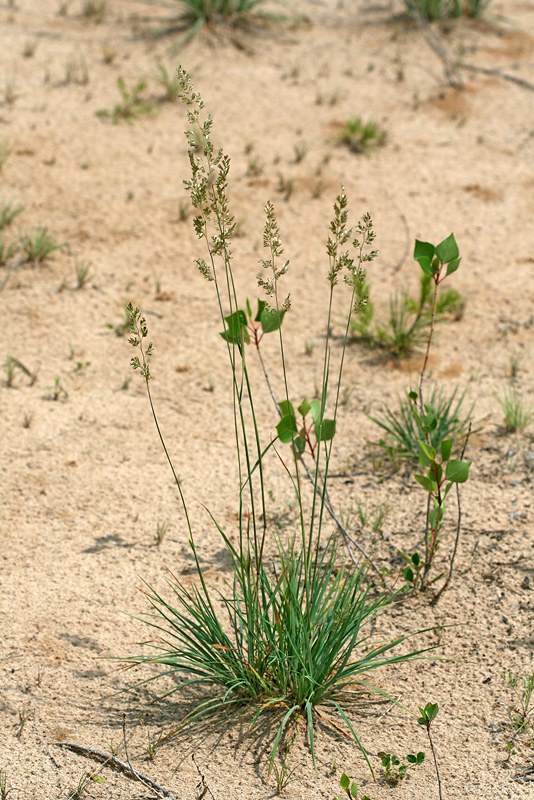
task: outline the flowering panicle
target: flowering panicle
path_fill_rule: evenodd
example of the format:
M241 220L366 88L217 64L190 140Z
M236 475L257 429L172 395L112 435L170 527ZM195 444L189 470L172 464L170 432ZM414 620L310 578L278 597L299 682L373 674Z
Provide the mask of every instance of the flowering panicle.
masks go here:
M271 251L269 259L260 259L259 263L267 270L272 271L272 276L266 279L258 276L258 285L263 288L268 297L272 297L277 295L277 283L280 278L288 272L289 260L286 260L279 269L276 266L276 260L282 256L283 251L279 228L274 211L274 205L268 200L264 209L266 216L266 221L264 230L263 243L264 247ZM279 310L287 311L290 307L290 296L288 295Z

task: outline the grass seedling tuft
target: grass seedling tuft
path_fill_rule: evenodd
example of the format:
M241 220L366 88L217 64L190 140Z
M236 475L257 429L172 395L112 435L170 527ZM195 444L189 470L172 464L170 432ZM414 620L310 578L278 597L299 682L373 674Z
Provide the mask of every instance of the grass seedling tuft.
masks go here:
M83 0L83 3L81 12L82 16L85 20L99 24L104 21L107 9L107 0Z
M525 430L529 425L534 417L534 409L525 405L525 401L519 394L515 386L511 386L509 390L504 389L502 397L495 392L494 395L502 410L504 417L506 431L510 433L521 432Z
M363 279L364 265L379 254L371 248L375 238L371 217L366 213L353 228L348 226L348 201L343 189L336 199L327 245L326 335L318 399L292 402L285 360L283 321L292 306L281 285L290 265L283 257L281 234L272 203L265 203L264 252L258 284L263 295L254 310L247 299L240 305L232 264L231 242L235 224L226 193L231 160L211 143L212 120L184 70L179 70L181 97L187 106L189 156L192 174L186 185L197 213L193 228L208 252L195 262L213 290L221 326L219 345L227 357L232 380L236 457L236 501L240 513L230 535L208 510L232 563L233 584L219 589L210 586L205 577L184 492L163 437L152 399L148 326L139 309L130 306L130 342L136 353L130 363L144 380L155 425L182 503L197 575L192 587L169 575L166 596L146 584L145 593L152 610L141 619L157 633L147 652L125 658L128 663L166 666L163 674L184 675L171 691L201 682L211 685L213 693L189 712L191 722L206 714L247 706L251 711L251 728L261 719L275 718L270 748L270 771L289 730L302 720L314 767L316 767L315 722L322 706L345 726L373 770L347 709L352 698L385 693L370 682L374 670L422 657L425 650L405 650L410 634L372 645L364 629L397 598L389 590L369 592L368 570L380 571L367 556L340 564L336 540L324 531L325 514L334 514L326 488L336 427L346 343L332 354L332 313L334 296L345 290L347 307L357 314L360 306L355 287ZM286 478L295 504L295 522L287 532L279 533L269 525L269 489L266 462ZM262 430L256 415L256 388L247 363L256 353L266 381L259 384L273 403L273 415L279 421ZM281 380L273 387L260 344L266 335L277 341ZM158 673L141 682L146 684L159 677ZM275 547L276 559L265 555Z
M92 267L92 263L88 261L82 262L77 261L75 265L76 284L75 289L79 290L84 287L89 277Z
M0 205L0 231L11 224L18 215L24 211L24 206L16 206L11 203L4 203Z
M5 266L18 253L20 249L20 245L15 242L7 242L1 229L0 230L0 266Z
M165 65L160 62L156 64L157 71L154 75L154 80L164 89L164 93L162 100L166 102L173 102L178 99L180 89L177 75L174 70L171 75L165 66Z
M0 800L6 800L11 792L8 788L7 777L7 772L0 768Z
M407 11L411 16L420 18L427 22L461 17L466 16L470 18L479 18L489 4L490 0L404 0Z
M11 153L11 148L6 138L2 138L4 139L0 139L0 171L1 171L8 158Z
M422 430L413 415L413 402L409 397L410 392L406 389L404 398L398 398L398 409L393 410L384 404L381 416L367 416L376 424L386 432L386 437L371 445L374 450L378 450L393 468L398 468L403 464L416 463L419 455L419 442L423 435ZM459 443L465 439L472 423L474 403L466 413L462 413L462 406L466 392L465 390L456 401L457 388L448 396L443 387L435 386L427 403L432 409L437 421L436 427L430 432L431 447L436 448L443 439L452 439Z
M129 123L137 117L150 113L154 108L152 104L141 98L142 92L146 89L147 83L144 79L138 80L131 89L128 89L123 77L117 78L117 86L123 102L116 104L112 111L105 109L101 109L96 112L97 116L111 118L113 124L117 124L119 121L123 120Z
M162 28L161 33L185 32L178 44L182 44L195 36L205 27L217 31L225 30L230 31L250 25L285 19L284 15L258 9L266 0L175 0L182 9L182 13L176 18L168 18L167 26Z
M45 262L53 252L63 249L67 247L67 243L59 244L55 238L49 234L47 227L38 227L32 234L28 233L23 234L21 241L21 248L25 255L25 261L34 264L41 264Z
M50 393L47 398L48 399L57 402L66 402L69 396L67 390L63 386L61 382L61 376L56 376L53 387L49 387Z
M511 741L507 744L507 748L512 754L515 739L522 735L526 735L528 739L530 747L534 750L534 723L532 718L533 710L531 707L531 703L534 691L534 673L528 678L520 678L514 673L502 673L501 676L513 693L516 701L513 705L509 706L509 713L510 721L513 731L513 735Z
M386 131L381 128L378 123L372 121L364 122L361 117L356 117L348 120L338 132L336 138L339 143L347 145L352 152L359 153L368 153L377 147L382 146L386 143L387 137Z

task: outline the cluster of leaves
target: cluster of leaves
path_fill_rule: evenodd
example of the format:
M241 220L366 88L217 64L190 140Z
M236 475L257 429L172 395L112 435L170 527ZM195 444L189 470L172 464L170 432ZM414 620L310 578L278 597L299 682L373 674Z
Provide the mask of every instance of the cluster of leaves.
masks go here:
M127 86L124 79L121 75L117 80L117 87L121 96L121 101L117 103L111 111L105 109L101 109L96 112L97 116L105 118L110 118L115 125L120 121L130 122L139 116L150 113L153 109L153 104L142 98L142 94L147 86L147 81L143 79L137 80L130 90Z
M384 769L388 780L393 783L397 783L405 778L408 770L411 767L422 764L425 758L425 753L421 751L416 754L406 754L406 763L403 764L396 755L382 751L377 754L381 759L382 766Z
M375 321L375 308L370 298L371 288L367 281L358 287L359 296L365 303L361 313L352 319L350 329L352 340L383 349L387 354L399 359L411 357L427 342L433 318L431 287L432 279L427 272L421 276L419 297L412 297L408 291L396 292L389 304L389 316L385 322ZM434 323L452 319L460 319L463 313L465 302L456 290L450 289L439 294L434 314Z
M350 779L346 773L342 773L340 780L340 786L350 800L358 800L358 790L357 783L354 781L351 782ZM371 800L368 795L363 795L359 800ZM337 797L333 800L345 800L341 797Z
M368 153L377 147L384 145L387 140L387 132L381 128L379 124L374 121L369 121L365 122L361 116L349 119L337 133L336 138L339 143L347 145L352 152L359 153Z

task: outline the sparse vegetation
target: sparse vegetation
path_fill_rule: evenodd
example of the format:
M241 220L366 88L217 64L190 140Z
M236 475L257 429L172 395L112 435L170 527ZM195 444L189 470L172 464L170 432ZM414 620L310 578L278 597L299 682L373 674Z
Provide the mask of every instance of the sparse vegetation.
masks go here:
M337 133L336 138L339 143L347 145L352 152L359 153L368 153L377 147L382 146L386 143L387 137L386 131L381 128L378 123L371 121L364 122L361 117L355 117L349 119Z
M11 203L0 204L0 231L11 224L18 215L24 211L24 206L18 205L18 206Z
M42 264L50 257L52 253L67 247L66 243L60 244L48 231L48 227L38 227L31 233L25 233L21 238L21 248L25 255L25 260L30 263L35 264Z
M419 16L424 20L428 22L465 16L472 18L479 18L489 4L491 0L404 0L407 11L413 16Z
M511 385L509 389L504 388L502 396L495 392L495 397L501 408L504 416L505 428L508 433L523 432L530 424L534 417L534 409L527 405L524 400L518 392L515 385Z
M108 118L115 124L122 120L130 123L137 117L150 113L153 109L153 105L141 97L142 94L146 88L147 82L143 79L138 80L130 90L127 87L123 77L119 77L117 81L117 86L123 102L116 104L112 110L101 109L96 112L97 116Z

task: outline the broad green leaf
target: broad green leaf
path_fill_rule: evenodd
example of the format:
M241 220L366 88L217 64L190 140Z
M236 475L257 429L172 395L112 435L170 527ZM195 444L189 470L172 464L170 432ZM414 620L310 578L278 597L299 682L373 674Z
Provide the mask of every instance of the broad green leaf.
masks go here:
M266 306L266 301L264 300L258 299L258 308L255 319L255 322L260 322L262 313Z
M447 276L453 273L458 269L461 259L462 258L457 258L448 263L446 273Z
M419 712L420 710L422 716L418 720L418 724L425 725L432 722L436 718L439 708L438 704L433 704L429 702L424 708L419 707Z
M408 394L408 398L412 400L412 401L416 401L418 400L418 396L417 392L413 391L410 391Z
M425 753L422 751L421 751L417 753L417 763L420 764L424 761L425 757Z
M104 784L107 780L102 776L95 774L93 774L89 776L91 780L99 784Z
M355 800L357 800L357 795L358 793L357 786L356 782L353 782L351 785L350 793L353 798L355 798Z
M413 764L417 763L417 757L413 754L407 754L406 758L409 763Z
M437 506L430 510L429 515L429 520L431 528L435 530L438 528L443 517L444 511L444 506L442 503L441 507Z
M227 325L227 329L220 333L223 339L233 344L241 344L243 341L247 343L250 341L247 329L247 321L245 313L241 310L239 310L224 318Z
M295 418L295 414L294 407L291 401L286 400L282 400L279 404L280 411L281 411L283 416L289 414Z
M298 407L298 411L302 416L303 418L307 416L307 415L310 411L311 407L309 402L308 402L306 398L304 398L300 405Z
M446 479L454 483L462 483L467 481L470 466L472 462L470 461L452 460L448 462L446 469Z
M403 575L406 581L410 583L414 583L414 574L411 568L409 567L405 567L403 571Z
M433 493L437 490L437 486L435 482L431 480L426 476L415 474L414 477L419 484L428 492Z
M416 552L412 554L411 559L413 564L417 567L420 563L420 557L418 553Z
M349 777L345 774L347 773L342 773L342 775L340 779L340 785L343 790L347 792L349 791L350 781Z
M459 256L459 250L453 232L449 236L436 246L435 252L441 263L446 264L458 258Z
M306 442L302 435L303 431L301 431L300 434L293 439L293 443L298 453L301 454L305 451Z
M288 414L282 417L276 428L280 441L284 443L291 443L298 432L295 416Z
M441 455L443 462L448 461L450 457L452 448L452 439L444 439L440 445Z
M434 275L432 264L430 259L424 256L417 259L418 262L424 274L430 277Z
M431 462L435 460L436 452L435 448L430 445L423 440L419 440L419 444L420 448Z
M316 423L320 421L321 415L321 402L318 400L312 400L310 403L310 408L314 422Z
M416 239L414 249L414 259L418 260L423 257L424 257L431 261L433 257L435 252L435 248L433 244Z
M324 419L320 422L315 422L315 434L318 441L329 441L334 437L335 433L335 420Z
M268 309L264 309L261 314L261 322L262 330L266 333L272 332L278 330L282 323L285 314L285 310L277 311L273 311Z

